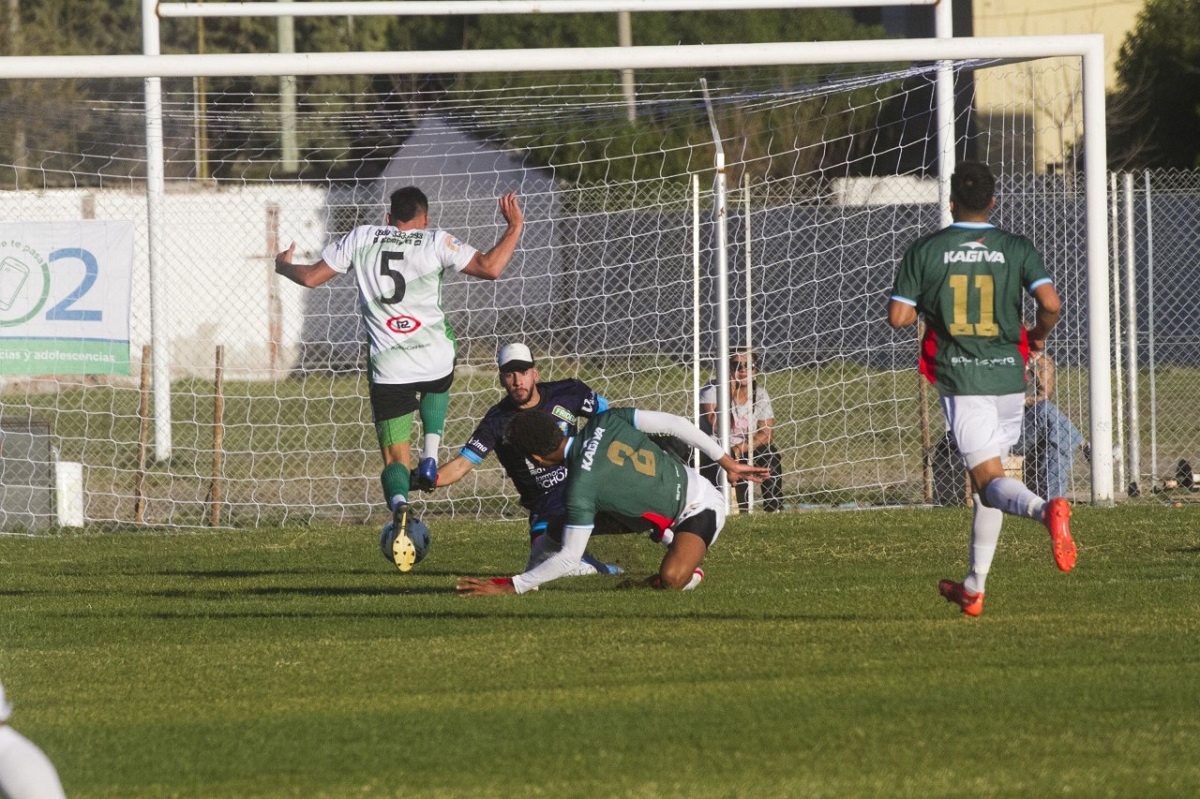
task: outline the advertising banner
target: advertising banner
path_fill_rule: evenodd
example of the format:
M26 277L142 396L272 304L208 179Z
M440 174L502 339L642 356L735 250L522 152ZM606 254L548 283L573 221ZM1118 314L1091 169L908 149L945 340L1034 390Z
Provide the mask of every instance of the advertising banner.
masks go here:
M134 225L131 221L76 220L59 222L0 223L0 375L93 374L130 374L130 310L134 247Z

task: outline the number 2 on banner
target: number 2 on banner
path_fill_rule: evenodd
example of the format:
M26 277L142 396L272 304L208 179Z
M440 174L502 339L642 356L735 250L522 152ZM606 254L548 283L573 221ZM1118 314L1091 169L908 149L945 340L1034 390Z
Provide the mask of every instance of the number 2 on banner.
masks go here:
M97 259L90 251L76 248L66 248L51 252L48 259L51 263L65 259L77 259L83 262L85 269L84 277L78 286L60 302L47 311L45 318L51 321L102 321L102 311L74 309L71 306L81 299L95 284L99 271Z
M993 275L975 275L975 287L978 291L979 320L974 323L968 321L969 275L954 274L949 277L949 285L953 293L953 321L949 327L950 334L956 336L996 336L1000 332L994 316L995 292Z

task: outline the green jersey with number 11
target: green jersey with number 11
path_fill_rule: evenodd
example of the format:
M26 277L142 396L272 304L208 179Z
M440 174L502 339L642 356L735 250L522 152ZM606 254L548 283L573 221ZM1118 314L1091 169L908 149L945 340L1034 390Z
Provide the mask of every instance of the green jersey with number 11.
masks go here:
M898 270L891 299L914 306L924 319L927 329L921 346L920 371L946 395L999 395L1025 392L1024 365L1029 353L1022 317L1023 291L1031 294L1040 285L1051 282L1042 257L1029 239L1000 229L988 223L958 222L914 242L907 250Z

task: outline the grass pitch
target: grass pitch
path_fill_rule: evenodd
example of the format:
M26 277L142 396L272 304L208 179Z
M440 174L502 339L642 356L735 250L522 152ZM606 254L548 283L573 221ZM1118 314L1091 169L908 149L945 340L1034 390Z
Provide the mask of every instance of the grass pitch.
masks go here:
M62 535L44 538L0 537L0 674L16 709L11 723L50 753L72 799L194 797L1192 797L1200 792L1200 509L1140 507L1075 511L1080 564L1066 576L1053 567L1047 535L1032 523L1007 519L982 618L969 620L937 595L936 580L963 575L969 512L956 509L812 513L732 518L705 565L707 578L697 591L680 595L620 588L623 577L565 579L525 597L459 597L453 591L455 574L511 574L525 562L523 526L434 520L431 557L408 576L395 573L378 554L377 528L330 527L185 534ZM594 539L592 550L642 579L656 567L660 550L640 536Z

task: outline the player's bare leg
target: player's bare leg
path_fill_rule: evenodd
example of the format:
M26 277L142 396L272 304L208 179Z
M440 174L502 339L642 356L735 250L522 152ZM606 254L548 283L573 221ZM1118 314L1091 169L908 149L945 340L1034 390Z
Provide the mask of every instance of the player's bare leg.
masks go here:
M707 546L701 537L693 533L685 531L676 531L672 543L661 563L659 573L650 579L652 586L658 588L682 590L692 581L707 552Z

